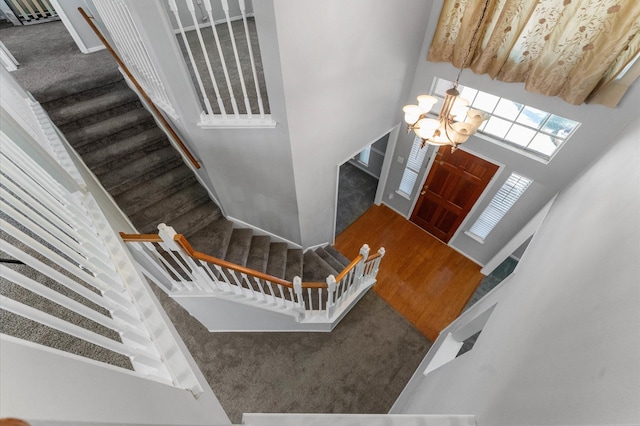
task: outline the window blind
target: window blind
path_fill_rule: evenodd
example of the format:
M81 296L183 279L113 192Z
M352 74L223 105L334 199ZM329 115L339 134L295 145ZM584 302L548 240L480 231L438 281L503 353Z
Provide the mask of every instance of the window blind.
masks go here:
M405 167L399 188L399 191L409 196L410 196L414 188L419 172L424 160L428 148L421 148L421 139L417 137L414 140L410 154Z
M469 232L480 239L484 240L492 230L515 203L533 181L528 178L514 173L513 172L493 198L490 203L485 209L470 229Z
M368 166L370 157L371 147L369 144L364 150L360 152L358 160L363 164Z

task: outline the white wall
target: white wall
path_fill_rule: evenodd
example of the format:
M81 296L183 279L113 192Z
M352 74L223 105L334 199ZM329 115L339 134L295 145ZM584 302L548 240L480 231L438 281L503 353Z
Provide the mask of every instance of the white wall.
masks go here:
M388 1L384 0L355 0L347 2L336 0L274 0L274 6L290 138L302 243L306 247L332 240L337 167L365 147L387 133L397 124L396 117L407 92L416 64L416 55L422 44L430 7L428 2L417 0Z
M424 377L414 378L409 385L414 389L412 396L399 407L402 413L471 413L477 416L478 425L640 424L640 324L639 320L640 292L640 242L640 144L640 118L636 117L607 152L574 183L559 195L514 273L506 284L502 296L472 350Z
M89 53L104 49L104 46L80 14L77 7L81 7L91 16L95 9L91 0L51 0L52 5L58 14L80 50L84 53Z
M571 105L557 98L548 97L525 91L523 84L494 81L485 75L477 75L467 69L463 73L459 83L560 115L583 123L579 129L548 165L478 137L473 137L462 147L505 166L486 196L478 202L449 244L483 265L508 242L524 224L544 206L554 195L568 184L590 163L604 152L621 129L637 116L640 106L640 84L636 84L625 96L620 105L614 109L597 105ZM513 170L531 178L535 181L511 210L485 240L484 245L465 235L462 231L468 230L501 185ZM435 0L426 35L425 42L419 55L419 61L410 93L403 104L415 103L415 97L430 90L434 77L440 77L450 80L454 79L458 70L448 64L427 62L425 58L435 31L443 0ZM411 202L395 194L405 166L394 161L385 190L384 201L398 211L406 214L410 213ZM413 140L412 136L401 131L394 156L408 157ZM396 115L398 121L404 120L399 109ZM389 199L390 193L395 196Z
M263 12L256 20L262 54L265 78L269 92L271 115L278 124L274 129L201 129L198 124L202 110L167 15L161 3L151 0L137 0L128 2L133 18L138 22L143 39L162 79L181 120L173 121L176 129L201 163L202 168L199 172L219 201L226 215L247 223L296 243L300 243L300 231L286 113L282 96L282 82L278 59L279 55L273 17L269 15L269 2L260 2L254 8Z

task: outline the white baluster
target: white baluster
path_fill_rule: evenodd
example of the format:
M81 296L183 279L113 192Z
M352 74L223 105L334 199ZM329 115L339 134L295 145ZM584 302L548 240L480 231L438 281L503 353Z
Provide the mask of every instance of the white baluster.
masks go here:
M180 33L188 55L192 65L198 86L201 92L207 113L208 115L213 115L213 111L203 83L195 61L191 47L186 35L179 13L178 7L175 0L168 0L170 9L174 14L176 20L178 24Z
M312 293L311 288L307 288L307 292L309 303L309 310L312 311L313 309Z
M209 75L212 82L218 105L220 109L222 116L226 118L226 110L223 103L219 90L217 83L209 57L207 49L197 20L195 8L193 0L187 0L187 6L193 20L197 36L200 43L201 50L202 50ZM216 25L211 21L212 26ZM196 69L195 72L199 72Z
M262 296L262 301L266 303L267 301L266 295L264 291L263 285L261 280L256 277L253 277L259 289Z
M225 58L221 47L221 43L219 37L215 23L212 10L211 1L209 0L204 0L204 4L208 15L215 41L219 57L222 67L229 94L233 112L233 113L237 119L239 113L238 108L230 78Z
M259 85L256 67L251 40L250 37L250 32L248 26L246 14L246 8L244 0L239 0L240 9L243 21L244 27L249 53L255 89L258 103L259 111L261 118L264 118L264 109L263 102Z
M230 20L228 1L226 0L221 0L222 5L225 15L228 29L230 36L234 53L235 60L243 95L246 111L247 115L251 118L252 114L243 73L241 67L240 60L235 40L231 19Z

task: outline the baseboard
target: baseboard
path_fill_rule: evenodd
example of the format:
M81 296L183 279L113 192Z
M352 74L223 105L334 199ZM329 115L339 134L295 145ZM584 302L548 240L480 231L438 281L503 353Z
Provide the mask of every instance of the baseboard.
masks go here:
M252 229L256 235L266 235L272 238L276 242L283 242L287 244L292 248L297 248L301 249L302 247L301 245L293 242L270 232L255 226L233 217L227 215L226 219L232 222L239 227Z
M87 51L82 53L92 53L100 51L105 49L107 48L103 45L99 45L101 46L97 46L85 49Z
M304 250L305 252L311 250L313 251L319 248L323 248L329 245L330 243L328 242L324 242L326 243L323 243L308 247Z
M381 203L382 204L389 208L407 220L409 220L408 216L405 214L401 212L392 206L388 204L383 200Z

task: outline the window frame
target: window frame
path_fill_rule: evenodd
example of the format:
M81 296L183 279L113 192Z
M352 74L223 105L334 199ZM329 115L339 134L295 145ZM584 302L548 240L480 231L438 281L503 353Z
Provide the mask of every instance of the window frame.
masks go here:
M412 195L415 191L416 185L420 177L420 173L424 166L427 156L428 146L421 148L422 140L417 136L415 136L409 155L405 162L402 176L396 193L410 201ZM416 175L410 192L408 193L402 189L403 183L408 170ZM422 157L416 169L411 166L411 160L412 156L421 154Z
M469 86L459 85L458 89L464 98L464 88L475 92L473 99L468 99L471 103L469 108L480 109L489 116L482 124L475 135L490 142L497 144L533 159L540 161L546 164L550 162L553 158L580 127L581 123L550 112L541 110L530 105L524 104L477 89L473 88ZM549 131L543 129L553 117L570 121L576 123L572 130L564 136L555 135ZM536 137L540 134L560 141L552 153L548 155L537 150L530 148ZM534 132L526 146L511 141L506 138L515 125L521 126L526 129ZM439 102L434 105L433 111L438 111L444 98L444 94L439 91L441 87L451 87L453 83L448 80L440 77L435 77L432 85L431 94L439 99ZM495 113L502 100L521 105L516 115L513 119L509 119ZM509 127L504 133L504 138L484 131L493 116L496 120L502 120L509 123ZM537 111L546 114L545 118L541 121L537 128L518 120L525 110L530 111ZM478 94L486 94L497 99L490 111L473 103L478 99Z
M526 191L533 183L533 179L516 172L511 172L509 176L503 183L470 227L465 232L466 235L483 244L491 233L513 207ZM476 226L479 228L489 228L483 236L473 231ZM512 195L515 188L516 194L514 199ZM524 181L524 185L519 184ZM490 223L489 227L485 223Z

